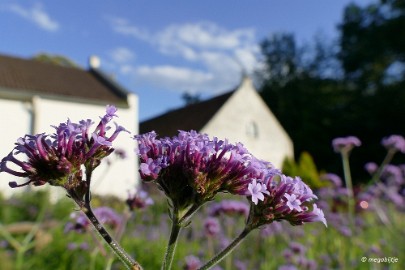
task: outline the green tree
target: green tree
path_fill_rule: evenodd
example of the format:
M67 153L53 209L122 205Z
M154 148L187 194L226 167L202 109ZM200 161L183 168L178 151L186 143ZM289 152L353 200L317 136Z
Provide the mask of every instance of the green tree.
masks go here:
M53 64L66 67L72 67L77 68L78 66L75 62L64 56L58 55L53 55L46 53L39 53L32 57L33 60L35 60L39 61Z
M261 44L264 68L257 75L261 83L259 91L263 98L292 138L296 156L305 151L310 152L314 157L315 161L322 169L335 159L329 146L336 133L336 122L347 104L347 98L345 90L337 76L340 71L334 62L333 54L328 50L328 45L323 43L318 38L313 45L298 46L292 34L279 34L264 40Z
M369 161L380 162L380 158L385 154L380 144L381 138L393 134L405 134L405 127L402 123L405 118L405 38L405 0L380 0L382 1L361 7L352 3L345 8L339 28L339 38L337 42L325 42L326 38L315 37L312 43L298 46L292 34L278 34L266 39L261 43L263 68L258 73L261 95L293 139L296 157L305 150L310 152L319 168L338 173L341 171L338 159L331 149L330 143L333 138L341 136L354 135L361 139L364 146L354 152L351 159L354 179L368 179L362 165ZM396 161L401 161L399 156Z
M388 84L396 83L403 78L405 72L405 1L401 0L382 0L382 1L362 7L355 4L350 4L344 9L343 20L339 27L340 31L340 49L339 58L344 69L346 78L354 83L358 90L368 93L373 93Z
M189 93L190 92L185 92L182 94L182 98L185 104L185 105L189 105L197 103L201 101L201 95L199 93L195 94Z

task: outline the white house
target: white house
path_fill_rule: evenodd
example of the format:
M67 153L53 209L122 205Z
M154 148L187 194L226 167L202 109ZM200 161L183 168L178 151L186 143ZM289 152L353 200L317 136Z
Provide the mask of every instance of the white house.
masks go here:
M240 142L244 144L247 149L257 157L272 162L277 168L281 168L283 160L287 157L293 158L293 144L291 139L271 111L258 94L252 83L251 79L245 77L239 86L235 90L213 98L208 100L170 111L164 114L140 123L140 132L143 133L155 130L159 136L172 136L176 134L178 130L194 130L223 139L226 138L231 142Z
M97 65L90 65L88 70L77 68L59 66L34 60L30 60L0 55L0 120L1 124L0 141L0 159L8 154L12 149L16 140L26 134L53 133L54 129L50 125L57 125L69 119L74 122L84 119L92 119L97 124L99 117L104 115L106 104L115 105L118 109L116 122L132 132L132 135L122 132L115 142L113 147L125 150L127 155L126 159L114 161L114 154L108 157L112 163L105 162L94 171L93 184L93 193L104 195L109 194L125 199L128 191L137 184L137 158L134 152L136 145L131 136L138 133L138 97L123 88L100 70ZM21 183L21 179L17 179L5 173L0 173L0 192L7 196L22 189L11 189L8 185L8 181L17 181ZM53 188L53 190L59 189L61 194L63 189Z

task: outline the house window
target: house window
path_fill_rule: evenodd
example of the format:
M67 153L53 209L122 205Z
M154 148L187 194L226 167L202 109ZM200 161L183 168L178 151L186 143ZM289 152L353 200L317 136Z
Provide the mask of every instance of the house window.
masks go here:
M258 138L259 134L258 126L256 122L252 121L251 121L247 124L246 129L246 133L248 136L249 137L254 138Z

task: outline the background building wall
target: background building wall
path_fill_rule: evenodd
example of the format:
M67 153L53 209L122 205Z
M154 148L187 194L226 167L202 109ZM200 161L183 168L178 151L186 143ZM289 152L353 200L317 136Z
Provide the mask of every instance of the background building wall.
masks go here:
M91 129L96 127L101 116L105 115L105 106L108 104L88 104L81 102L75 102L35 97L31 106L34 115L32 118L28 110L24 110L24 103L20 101L0 101L1 115L2 124L9 127L7 132L2 132L1 137L1 152L2 157L8 154L12 149L17 138L29 133L32 124L34 133L54 133L55 129L50 126L60 124L58 123L66 122L68 118L73 122L77 122L83 119L91 119L94 123ZM122 132L114 142L114 148L124 150L127 156L126 159L118 159L113 152L107 159L112 162L109 162L105 159L99 167L94 171L92 185L92 190L94 194L105 195L114 195L125 200L128 190L133 190L138 181L138 172L137 159L134 152L136 146L135 142L131 137L138 133L138 99L136 95L129 94L129 108L124 108L118 107L118 118L114 118L111 124L110 134L115 130L114 122L126 128L132 134ZM0 186L2 194L11 195L14 190L8 187L8 182L12 180L8 174L2 173L0 176ZM53 188L53 192L57 197L64 193L62 189ZM32 119L35 119L34 123L30 123ZM17 118L19 121L12 120Z
M30 132L31 126L31 116L30 109L31 105L27 102L8 100L4 99L0 99L0 121L1 125L0 140L0 159L9 154L14 145L18 138ZM14 191L8 185L11 176L4 173L0 173L0 192L7 196L11 195Z
M213 118L207 124L201 131L205 133L220 138L228 138L230 142L241 142L253 154L257 157L273 163L277 168L281 168L283 160L287 157L293 157L293 143L286 132L255 90L250 79L245 79L239 88L230 98Z

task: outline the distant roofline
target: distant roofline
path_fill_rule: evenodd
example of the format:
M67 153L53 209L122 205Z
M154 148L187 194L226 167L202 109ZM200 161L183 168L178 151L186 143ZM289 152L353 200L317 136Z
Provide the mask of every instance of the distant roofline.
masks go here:
M71 100L81 100L85 103L94 103L92 104L111 102L112 104L129 106L129 95L134 94L122 86L110 76L109 76L100 69L91 67L87 69L80 67L61 66L50 63L38 61L38 60L3 54L0 53L0 89L3 93L2 97L10 99L20 97L26 99L30 96L37 95L45 98Z
M127 89L122 86L117 82L105 73L99 68L96 68L90 67L88 71L89 72L93 74L97 78L104 83L115 92L116 95L122 98L127 98L127 97L130 93Z

